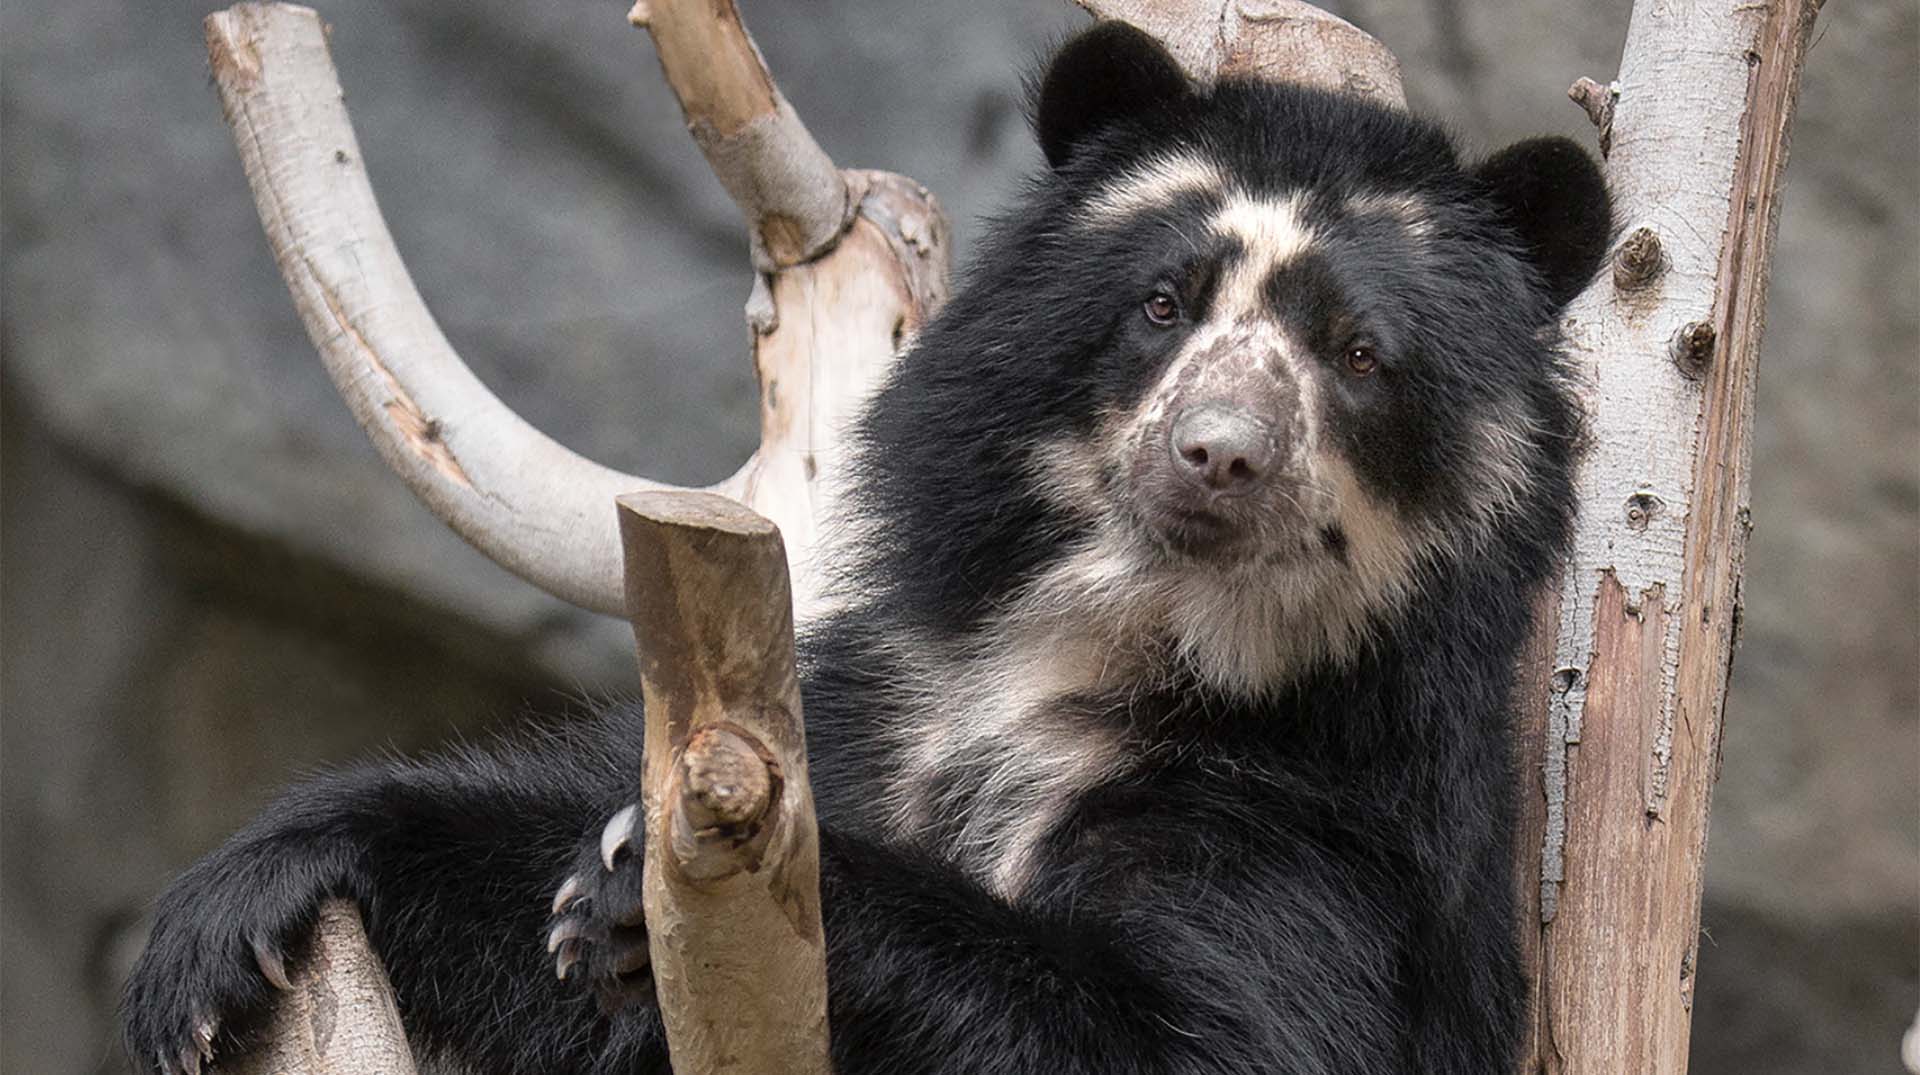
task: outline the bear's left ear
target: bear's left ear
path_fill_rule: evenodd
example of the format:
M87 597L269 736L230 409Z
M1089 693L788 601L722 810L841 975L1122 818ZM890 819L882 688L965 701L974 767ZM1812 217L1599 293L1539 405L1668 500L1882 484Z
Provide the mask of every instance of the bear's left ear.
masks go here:
M1585 149L1568 138L1549 137L1524 140L1491 157L1475 169L1475 174L1493 196L1507 222L1525 245L1529 259L1541 274L1557 307L1563 306L1588 285L1606 252L1611 232L1610 199L1599 167Z
M1040 83L1035 110L1035 125L1039 142L1050 166L1057 169L1069 159L1075 146L1102 127L1193 92L1193 86L1175 60L1153 37L1123 22L1107 20L1071 38L1054 54Z

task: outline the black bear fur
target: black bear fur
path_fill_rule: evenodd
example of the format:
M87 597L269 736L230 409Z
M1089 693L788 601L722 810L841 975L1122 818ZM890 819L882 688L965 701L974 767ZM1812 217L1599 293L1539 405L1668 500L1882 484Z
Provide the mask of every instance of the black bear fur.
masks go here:
M1579 419L1556 348L1559 308L1586 284L1608 242L1608 201L1592 158L1563 140L1532 140L1469 168L1437 126L1347 95L1235 79L1200 90L1142 33L1107 23L1065 45L1042 80L1035 123L1049 165L991 228L952 301L905 355L863 421L837 610L802 633L804 705L821 834L833 1052L840 1073L1486 1073L1510 1070L1526 1013L1515 909L1512 675L1536 594L1569 538ZM601 827L636 794L641 715L630 705L428 761L373 761L298 786L167 890L123 1004L128 1050L144 1070L198 1070L203 1027L216 1055L244 1045L274 991L264 972L297 955L324 896L358 900L419 1052L485 1074L666 1072L662 1028L635 960L638 856L600 865ZM1103 765L1057 790L1044 768L996 784L1017 745L931 722L918 710L977 682L918 682L986 647L1035 582L1081 548L1093 526L1140 529L1132 485L1103 471L1103 494L1048 491L1035 469L1137 408L1212 300L1204 282L1153 275L1176 247L1219 265L1250 255L1232 243L1201 256L1218 190L1170 185L1163 205L1087 223L1090 198L1169 153L1209 162L1255 205L1288 198L1314 239L1263 282L1281 334L1314 382L1316 451L1341 460L1417 551L1387 591L1353 590L1355 640L1308 628L1293 658L1215 676L1209 654L1145 632L1123 678L1023 709L1010 733L1066 751L1101 743ZM1312 556L1335 579L1357 537L1330 525L1275 561ZM982 810L985 847L1025 831L1019 867L1000 873L967 842ZM1171 530L1146 554L1203 574L1216 562ZM953 753L908 757L903 740L943 730L958 736ZM1488 429L1522 428L1501 468L1487 462ZM547 932L569 918L565 978L557 977ZM553 892L571 876L574 897L552 918ZM1035 798L988 802L1009 785Z

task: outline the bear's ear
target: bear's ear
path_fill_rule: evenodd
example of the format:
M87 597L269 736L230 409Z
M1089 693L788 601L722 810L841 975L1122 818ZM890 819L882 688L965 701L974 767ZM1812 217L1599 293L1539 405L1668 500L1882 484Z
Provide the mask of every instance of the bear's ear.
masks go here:
M1492 194L1505 220L1523 242L1531 262L1540 273L1556 305L1562 307L1588 285L1606 252L1611 232L1611 203L1600 169L1587 151L1568 138L1549 137L1524 140L1498 153L1478 166L1474 173Z
M1077 35L1060 47L1048 65L1039 85L1035 110L1035 125L1039 142L1051 167L1058 168L1068 160L1075 146L1102 127L1193 92L1193 87L1175 60L1150 35L1123 22L1107 20Z

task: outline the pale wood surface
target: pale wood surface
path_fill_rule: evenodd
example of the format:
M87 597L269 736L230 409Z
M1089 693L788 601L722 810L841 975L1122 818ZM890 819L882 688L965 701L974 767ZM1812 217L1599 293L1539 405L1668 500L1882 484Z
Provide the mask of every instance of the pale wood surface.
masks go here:
M575 605L612 615L622 614L621 552L606 505L622 493L669 486L607 468L572 453L515 415L474 376L435 324L395 247L371 189L318 15L297 5L243 3L207 17L205 31L213 75L270 245L310 337L340 394L384 459L432 512L501 566ZM748 315L762 388L763 445L734 475L713 486L774 518L784 528L803 605L817 592L809 555L838 489L831 472L841 431L904 343L946 295L949 228L933 196L911 180L872 172L837 172L781 98L730 5L656 3L647 21L697 141L749 220L756 266ZM694 50L715 49L711 65Z
M768 271L792 266L829 250L849 222L854 204L838 172L781 95L731 0L638 0L628 18L651 33L661 65L685 112L689 130L722 183L745 214L757 264Z
M1075 0L1099 18L1125 21L1159 38L1192 78L1206 83L1235 73L1302 83L1354 93L1402 108L1406 107L1399 62L1381 42L1351 24L1301 0Z
M258 1047L228 1062L217 1062L210 1070L221 1075L413 1075L415 1069L384 970L369 948L357 909L349 901L333 900L323 905L307 957L288 966L293 989L284 994Z
M1718 764L1722 711L1739 614L1739 585L1745 549L1753 383L1788 131L1817 5L1810 0L1674 4L1636 4L1611 113L1607 169L1626 243L1616 272L1604 274L1567 312L1568 336L1586 374L1591 447L1581 475L1582 518L1574 554L1564 573L1547 691L1528 708L1544 712L1544 753L1528 822L1540 841L1522 849L1522 877L1535 879L1537 1021L1523 1071L1553 1073L1682 1072L1687 1060L1708 810ZM1657 240L1658 262L1649 265L1648 236Z
M639 655L646 712L645 815L645 906L654 979L677 1075L828 1071L825 950L818 901L819 844L807 771L786 563L779 532L768 520L728 499L708 494L656 492L619 498L619 516L627 560L627 594Z
M374 196L327 48L327 31L313 9L287 4L244 3L206 17L205 32L212 74L272 251L307 331L336 388L385 461L433 513L502 566L565 600L612 615L621 612L619 550L607 506L615 496L654 484L585 460L525 423L473 375L435 324L397 251Z

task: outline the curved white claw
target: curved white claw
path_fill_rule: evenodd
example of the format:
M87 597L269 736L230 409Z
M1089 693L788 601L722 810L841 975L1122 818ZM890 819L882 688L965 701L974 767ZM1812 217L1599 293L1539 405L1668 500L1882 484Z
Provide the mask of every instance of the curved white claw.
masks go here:
M569 875L565 880L556 893L552 904L551 915L557 916L563 913L581 894L583 887L583 883L578 875Z
M568 973L580 960L579 944L569 942L563 944L560 948L555 966L557 979L562 981L566 980Z
M601 835L600 842L601 859L607 871L611 872L615 867L616 854L630 844L638 811L638 804L629 804L616 813L607 823Z
M547 950L549 954L556 953L563 943L580 938L585 933L585 926L578 919L568 918L555 925L550 932L547 941Z
M249 943L258 968L264 977L279 990L291 991L293 987L282 957L277 950L257 940L250 940Z

